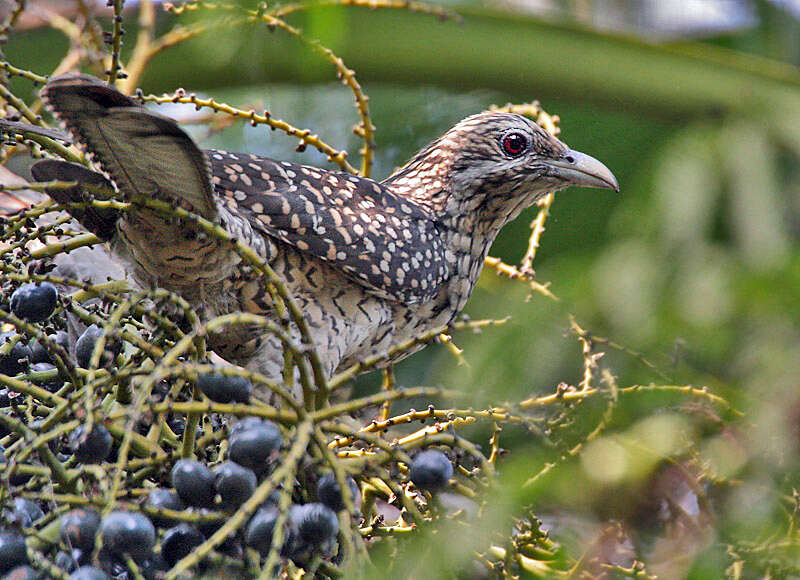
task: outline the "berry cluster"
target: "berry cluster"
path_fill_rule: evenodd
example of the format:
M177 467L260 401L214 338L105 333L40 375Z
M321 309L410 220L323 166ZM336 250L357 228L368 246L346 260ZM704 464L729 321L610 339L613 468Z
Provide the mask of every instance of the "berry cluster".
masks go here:
M111 314L96 307L82 328L67 320L77 309L51 282L21 284L0 307L8 312L0 341L0 478L5 488L0 498L0 578L159 579L180 570L189 574L228 571L236 577L250 577L269 564L277 575L288 564L304 570L341 565L360 527L367 538L378 529L407 526L420 506L435 509L428 494L443 491L454 476L453 462L439 449L391 453L373 464L365 460L352 467L310 446L296 449L300 427L294 416L256 400L252 379L234 367L211 365L207 358L176 357L176 365L193 365L190 370L147 382L157 362L120 330L133 327L163 349L177 341L157 334L132 315L125 317L112 328L103 323ZM381 449L346 443L355 436L321 441L327 446L350 448L343 456L367 458ZM240 405L244 411L234 416L215 411L216 406ZM91 399L86 391L88 383L98 390Z
M66 378L58 370L56 364L58 358L65 362L85 369L89 369L96 344L103 334L103 330L96 324L90 324L78 337L71 349L68 334L65 330L56 330L39 338L27 341L24 335L11 331L0 333L0 373L11 376L31 371L33 382L54 393L64 385ZM58 302L58 291L53 284L45 282L40 284L31 283L20 286L11 296L10 304L12 314L25 322L32 323L47 321L56 310ZM117 341L108 341L100 352L100 361L108 363L121 352L121 344ZM0 401L4 395L8 397L8 388L0 391Z

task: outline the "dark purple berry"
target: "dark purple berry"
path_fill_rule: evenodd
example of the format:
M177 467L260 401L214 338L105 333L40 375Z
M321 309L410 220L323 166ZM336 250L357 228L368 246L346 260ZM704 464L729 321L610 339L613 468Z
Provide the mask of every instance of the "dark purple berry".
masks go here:
M40 284L30 283L21 286L12 294L10 303L12 312L19 318L32 322L39 322L48 318L53 312L56 306L58 294L57 289L50 283L44 282Z
M167 530L164 535L161 546L161 554L170 568L178 561L190 553L196 547L203 543L205 539L202 533L195 527L186 523L182 523Z
M290 514L291 525L297 529L299 539L306 545L317 547L334 539L339 529L339 523L336 513L322 503L311 503L296 507Z
M105 550L101 550L98 556L98 562L103 570L106 571L113 580L132 580L130 572L124 562L117 557L109 553Z
M274 530L279 512L278 506L267 506L259 509L249 522L245 532L245 541L248 546L256 550L263 556L267 555L272 543ZM284 545L281 551L281 555L286 556L290 555L292 545L296 540L296 532L293 533L290 526L284 538ZM296 507L292 505L292 510Z
M253 388L252 384L246 377L232 376L227 376L222 374L212 373L198 375L197 386L207 397L213 401L220 403L225 403L236 402L247 403L250 399Z
M102 331L97 325L91 325L85 330L77 340L75 346L75 353L78 366L85 368L89 367L95 344Z
M77 340L75 346L75 353L78 366L84 368L88 368L89 366L95 345L99 337L103 334L103 330L98 326L94 324L86 329ZM101 364L121 352L121 344L107 337L105 344L105 350L101 358Z
M80 508L76 508L61 516L59 526L60 535L63 542L72 549L77 549L89 554L95 548L95 540L97 532L100 526L101 518L99 513L90 509Z
M18 340L5 355L0 355L0 374L12 376L25 372L28 367L32 355L29 347L20 340ZM13 340L17 335L12 332L0 334L0 350L5 350L6 345Z
M412 462L409 472L410 479L418 489L434 492L443 489L447 486L454 473L452 464L445 454L437 450L430 449L418 453Z
M196 460L186 459L180 459L174 466L171 472L171 482L181 499L188 505L199 507L209 507L213 505L215 494L213 473L204 465Z
M128 554L137 562L143 561L150 556L154 545L156 536L153 524L145 515L135 512L115 511L104 517L101 524L100 529L103 544L103 548L113 554L120 556Z
M10 483L15 486L18 485L22 485L28 482L32 477L32 475L15 472L10 478ZM4 447L0 444L0 464L4 464L8 462L8 460L6 456ZM1 428L0 432L2 432Z
M263 473L277 456L282 442L280 430L274 423L267 421L261 421L257 424L250 424L246 427L233 433L230 438L229 451L229 459L257 473Z
M95 423L92 428L91 432L86 433L86 425L80 425L70 434L69 441L70 446L77 461L84 464L98 464L103 462L110 454L113 442L113 438L107 429L101 424Z
M175 490L158 488L151 491L144 503L145 506L157 509L167 509L175 511L182 511L186 507ZM161 516L150 516L154 524L158 527L170 527L176 523L172 518Z
M41 344L38 340L34 340L36 341L31 342L29 346L31 353L31 357L30 361L32 364L41 363L48 363L52 364L53 362L48 352Z
M27 552L24 537L18 532L13 530L5 529L0 532L0 574L5 574L17 567L28 564Z
M75 571L78 567L76 560L67 552L62 550L57 552L55 556L54 561L55 566L68 573Z
M333 472L329 472L320 478L317 485L317 496L318 500L336 512L343 510L345 506L341 491L341 488ZM358 510L361 506L361 496L359 488L355 481L350 475L346 477L352 496L355 509Z
M253 471L231 461L227 461L220 464L215 467L213 472L215 477L214 483L216 491L221 497L223 509L233 509L237 508L247 500L253 493L257 484L257 477Z
M57 392L64 384L64 380L59 375L55 366L50 363L43 362L39 363L35 363L30 366L29 372L34 373L50 373L55 375L51 378L31 379L37 384L42 386L50 392Z
M260 426L268 422L259 417L251 416L247 416L236 422L230 429L230 437L237 435L243 431Z
M45 347L37 340L35 340L30 344L31 354L31 363L49 363L54 364L54 361ZM67 351L69 350L69 343L68 334L63 331L58 331L54 334L47 337Z
M145 580L160 580L165 577L165 573L169 568L168 564L160 553L153 553L150 557L141 563L140 570Z
M216 548L217 551L235 558L240 558L243 552L241 543L238 532L233 532L227 536ZM202 534L207 538L211 537L214 534L224 525L225 520L214 520L201 523L198 526ZM210 512L205 508L191 509L202 515Z
M167 424L175 435L181 438L185 430L185 417L177 415L170 415L167 420ZM201 432L200 425L198 425L197 433Z

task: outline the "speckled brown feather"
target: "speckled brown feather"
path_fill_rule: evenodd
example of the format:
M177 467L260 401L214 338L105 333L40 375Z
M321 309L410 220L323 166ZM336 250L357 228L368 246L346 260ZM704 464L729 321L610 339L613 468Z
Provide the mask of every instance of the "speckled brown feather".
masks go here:
M391 346L453 321L466 303L476 283L491 244L501 227L545 194L571 184L559 171L574 152L526 118L506 113L484 113L467 118L416 155L408 164L383 182L254 156L213 150L202 152L174 121L151 112L94 78L67 74L51 80L43 91L44 101L125 199L137 200L151 196L188 208L222 225L232 235L252 247L282 277L303 312L325 372L330 375L343 366L387 351ZM198 309L202 319L241 310L274 316L266 286L228 245L198 233L191 223L171 219L142 208L120 215L110 246L140 285L164 287L179 293ZM274 336L237 326L209 339L211 347L223 356L278 380L283 367L282 346ZM508 133L523 135L529 150L525 156L507 155L501 147ZM588 158L603 170L601 187L617 187L612 175L602 164Z
M257 230L291 245L301 251L330 263L365 286L373 295L408 304L427 300L434 296L448 273L441 236L431 215L422 208L399 197L382 185L370 179L247 155L212 150L207 152L212 162L213 183L226 208L247 217Z

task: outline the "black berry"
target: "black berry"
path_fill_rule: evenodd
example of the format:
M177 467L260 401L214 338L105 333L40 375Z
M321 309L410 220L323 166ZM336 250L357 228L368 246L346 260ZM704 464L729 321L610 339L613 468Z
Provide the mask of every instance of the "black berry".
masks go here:
M452 464L445 454L437 450L430 449L418 453L412 462L409 472L410 478L417 488L433 492L438 491L446 487L450 479L453 475L453 468Z
M84 464L98 464L103 462L107 458L111 451L113 440L111 435L107 429L101 424L94 424L91 431L87 433L85 425L79 425L70 435L69 440L70 446L77 461Z
M229 455L231 460L258 473L264 472L276 457L280 448L282 441L280 430L274 423L267 421L260 421L256 423L250 423L245 427L232 433L230 438Z
M248 416L241 419L232 426L230 430L230 436L233 437L244 431L260 426L268 422L259 417L252 416Z
M185 505L181 500L177 492L173 490L161 488L157 488L150 492L144 504L145 506L157 509L167 509L175 511L181 511L185 509ZM168 517L156 516L150 516L154 524L158 527L168 527L174 525L175 521Z
M345 507L340 486L333 472L329 472L320 478L317 485L317 499L335 512L342 511ZM351 476L347 476L346 479L350 488L355 508L359 509L361 505L361 495L358 486L355 481Z
M0 355L0 374L12 376L22 373L27 369L32 356L30 348L19 339L10 349L5 355ZM0 334L0 350L9 342L15 339L16 333L10 332L8 333Z
M78 567L78 565L75 558L71 555L65 551L61 550L56 553L54 560L54 565L68 573L75 571Z
M115 511L104 517L101 524L100 529L103 544L103 548L113 554L120 556L128 554L136 561L142 561L151 555L152 549L155 543L155 529L151 521L144 514L133 512Z
M199 507L208 507L213 505L215 495L214 480L214 475L206 466L196 460L186 459L180 459L174 466L171 472L171 479L172 485L182 500L188 505Z
M219 552L237 558L241 557L243 551L238 532L234 532L226 537L215 549ZM200 530L207 539L218 531L225 523L223 520L216 520L202 523L198 526ZM193 511L202 515L208 513L207 508L200 508Z
M32 322L39 322L48 318L53 312L56 306L58 294L57 289L50 283L44 282L40 284L29 283L19 287L11 296L11 311L19 318Z
M42 386L50 392L55 392L63 386L64 380L57 373L51 378L33 379L34 382ZM30 366L29 372L36 373L42 373L46 372L51 373L56 370L55 365L45 362L41 362L39 363L35 363Z
M199 375L197 379L197 385L202 392L213 401L220 403L240 402L245 404L249 401L253 388L251 382L244 377L234 376L227 376L222 374L211 373Z
M190 553L194 548L203 543L205 539L202 533L195 527L186 523L181 523L165 532L161 546L161 554L170 568L178 561Z
M257 550L262 556L266 556L271 546L273 533L276 520L279 512L277 508L272 507L260 509L253 517L249 523L246 530L245 539L247 545Z
M316 547L334 539L339 529L339 523L335 512L322 503L310 503L298 507L291 512L290 516L292 525L296 527L300 539L304 544Z
M249 498L253 493L257 483L257 479L255 473L251 470L231 461L227 461L216 466L214 470L214 485L221 498L223 507L227 509L233 509L237 508Z
M31 354L31 363L49 363L53 364L54 362L50 354L44 346L37 339L30 344ZM63 331L59 331L54 334L47 337L67 351L69 350L69 343L68 334Z
M72 549L77 549L88 554L94 549L96 535L99 528L101 519L99 513L93 510L81 508L77 508L68 512L60 517L59 530L62 541Z
M24 538L19 532L11 530L4 530L0 532L0 574L5 574L17 567L28 564L28 558Z
M86 329L77 340L75 346L75 353L78 366L84 368L88 368L95 345L99 337L103 334L103 330L98 326L94 324ZM107 361L109 357L113 357L121 351L121 344L107 337L105 345L105 350L101 358L101 362Z
M15 498L2 512L5 519L8 523L23 527L29 527L40 518L45 516L39 504L31 500L23 498Z

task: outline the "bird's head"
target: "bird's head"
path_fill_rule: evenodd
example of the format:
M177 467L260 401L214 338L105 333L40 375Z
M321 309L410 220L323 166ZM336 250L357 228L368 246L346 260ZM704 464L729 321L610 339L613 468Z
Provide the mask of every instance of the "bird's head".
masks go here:
M571 149L531 120L513 113L484 112L465 119L423 150L407 165L388 180L393 186L443 217L473 215L480 221L500 222L492 225L501 226L546 194L571 186L592 187L619 190L617 180L606 166L592 157ZM419 198L420 192L427 192L433 195L427 200Z

